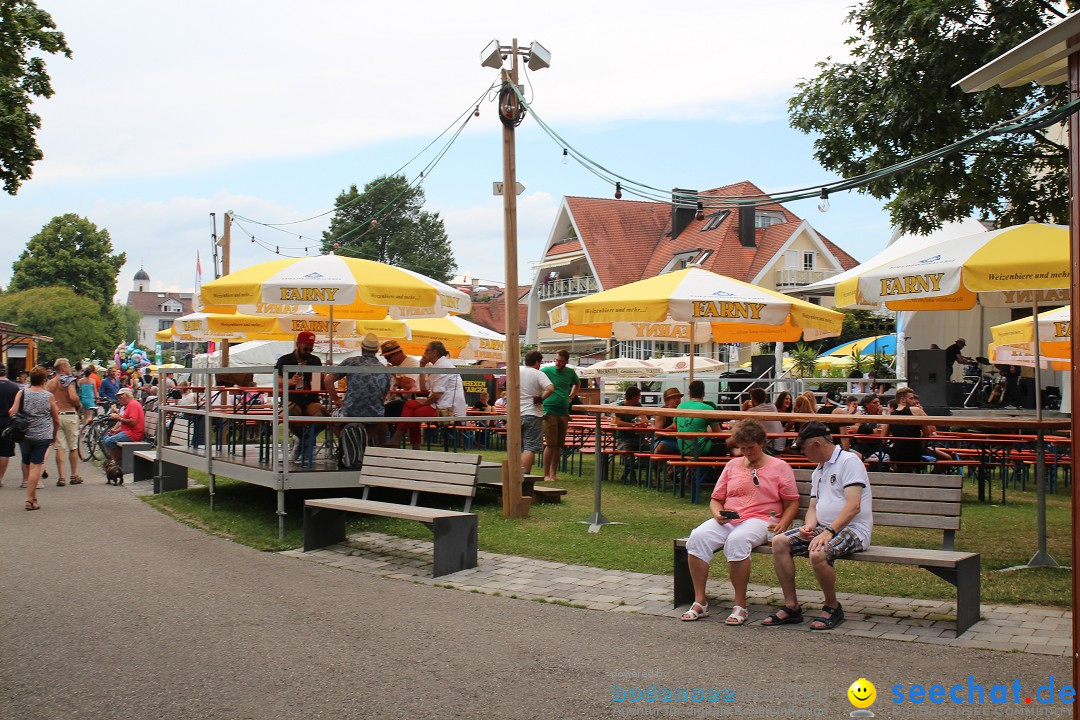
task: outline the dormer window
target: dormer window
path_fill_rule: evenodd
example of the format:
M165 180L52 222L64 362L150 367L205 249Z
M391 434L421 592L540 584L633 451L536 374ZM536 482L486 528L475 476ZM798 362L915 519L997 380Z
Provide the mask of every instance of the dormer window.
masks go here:
M693 249L693 250L674 253L672 259L668 264L661 272L661 274L672 272L684 269L693 263L695 259L701 253L701 249Z
M769 210L757 210L755 213L754 225L756 229L761 229L766 228L772 225L782 224L788 221L783 211Z

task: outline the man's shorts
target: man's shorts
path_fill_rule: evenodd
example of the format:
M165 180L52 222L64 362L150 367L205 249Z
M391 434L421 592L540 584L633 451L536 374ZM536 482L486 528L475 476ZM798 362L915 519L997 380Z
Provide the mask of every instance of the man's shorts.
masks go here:
M828 543L826 551L826 560L832 566L835 560L865 549L862 542L850 527L845 527ZM799 527L783 533L789 538L792 556L809 556L809 545L812 539L825 530L820 524L815 530L812 538L806 539L801 535Z
M569 416L544 414L543 418L544 438L547 446L561 449L565 445Z
M321 403L316 400L300 402L289 402L289 412L290 416L303 416L314 417L327 415L326 409Z
M5 418L0 421L0 458L9 458L15 456L16 444L12 441L2 438L2 431L8 426L8 420Z
M78 412L68 411L64 411L59 414L59 427L57 433L57 445L59 451L67 451L76 450L78 446L78 438L80 422Z
M521 420L522 444L522 450L535 453L539 453L543 451L544 442L543 429L543 418L535 416L524 415Z

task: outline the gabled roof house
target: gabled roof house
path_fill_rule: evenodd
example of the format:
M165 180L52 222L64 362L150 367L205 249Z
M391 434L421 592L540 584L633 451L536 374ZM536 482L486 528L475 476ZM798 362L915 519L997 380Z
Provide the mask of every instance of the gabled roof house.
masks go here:
M525 340L548 353L566 346L576 353L592 351L606 344L593 338L575 338L550 331L547 311L569 300L693 265L771 289L788 292L856 266L857 261L784 206L769 202L766 194L748 181L706 191L674 190L672 203L644 202L567 196L563 199L532 284L529 300L529 331ZM679 197L687 194L718 198L759 196L766 201L756 206L705 207L703 219L697 219L697 205L680 202ZM660 347L650 342L621 344L622 353L640 357L680 354L688 348Z

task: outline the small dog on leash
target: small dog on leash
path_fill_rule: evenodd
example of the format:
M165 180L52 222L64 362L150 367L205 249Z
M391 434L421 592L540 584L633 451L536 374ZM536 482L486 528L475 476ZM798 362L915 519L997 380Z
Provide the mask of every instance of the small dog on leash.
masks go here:
M105 473L108 484L122 485L124 481L123 476L122 468L120 464L114 460L108 459L104 463L102 468Z

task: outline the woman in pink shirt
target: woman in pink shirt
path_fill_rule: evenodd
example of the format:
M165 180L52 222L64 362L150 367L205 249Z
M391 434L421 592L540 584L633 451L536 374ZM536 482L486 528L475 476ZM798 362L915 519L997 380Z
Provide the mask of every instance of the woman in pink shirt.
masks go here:
M744 420L736 423L732 433L733 444L741 451L741 456L732 458L725 467L712 494L710 504L710 518L693 530L687 542L688 561L695 592L695 601L681 619L685 621L694 621L709 615L706 593L709 565L715 552L722 547L728 562L729 578L734 588L734 607L725 622L729 625L743 625L748 619L746 596L753 548L766 542L770 534L786 531L797 514L799 495L792 469L783 461L763 452L768 438L764 427L755 420ZM775 513L775 523L770 526L770 513Z

